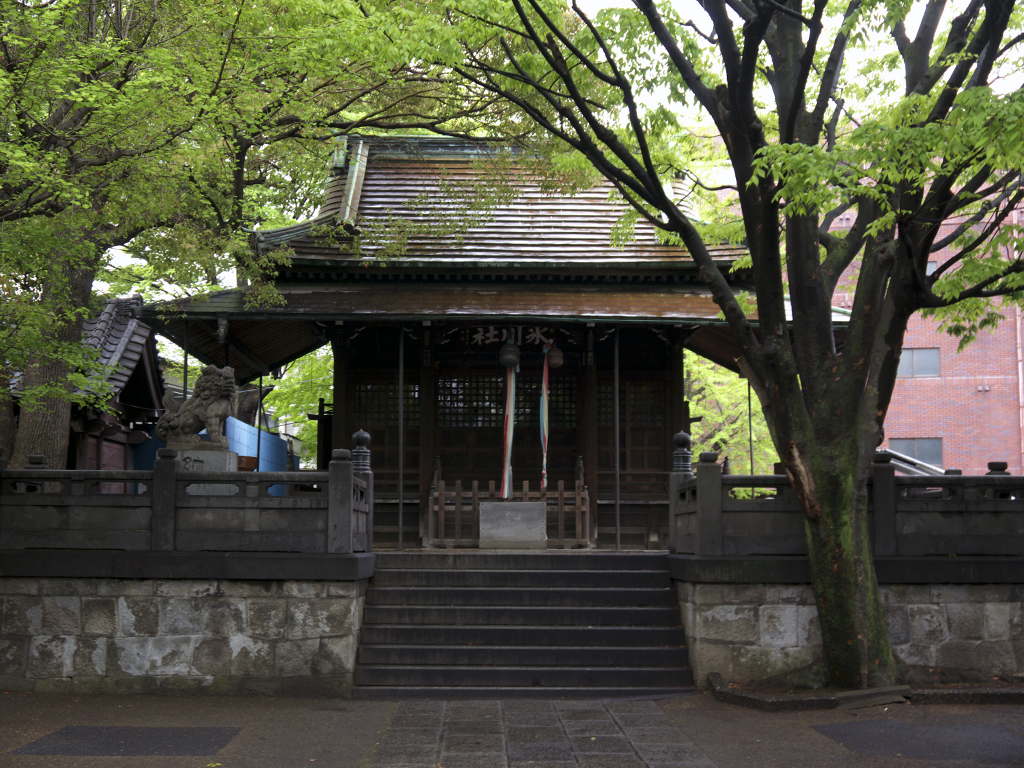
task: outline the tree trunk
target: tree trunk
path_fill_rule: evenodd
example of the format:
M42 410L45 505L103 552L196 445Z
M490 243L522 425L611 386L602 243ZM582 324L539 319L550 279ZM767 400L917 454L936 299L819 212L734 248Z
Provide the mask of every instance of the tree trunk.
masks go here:
M831 683L839 687L860 689L894 684L899 677L886 626L874 565L867 518L867 478L871 468L862 468L853 457L845 461L839 460L830 467L820 460L813 461L814 492L820 511L820 519L804 518L812 583L817 603L825 660L832 677Z
M67 465L72 404L66 396L45 396L33 407L22 408L11 464L13 469L26 467L29 454L45 454L49 468L64 469ZM49 340L57 345L81 343L82 317L74 310L86 306L91 294L97 259L91 258L79 266L55 264L44 284L42 303L53 307L54 325L48 334ZM67 361L41 350L31 354L23 378L25 389L55 385L70 394L68 376L71 370Z

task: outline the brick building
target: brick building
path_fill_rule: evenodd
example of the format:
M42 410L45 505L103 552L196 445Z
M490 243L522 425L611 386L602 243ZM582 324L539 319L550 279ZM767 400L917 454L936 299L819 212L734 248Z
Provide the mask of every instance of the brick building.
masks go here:
M1021 316L1017 309L1009 308L1005 319L993 333L983 332L962 353L957 353L958 339L937 330L937 322L919 317L913 317L905 338L901 370L886 423L886 446L940 466L959 468L966 474L984 474L990 461L1007 461L1010 473L1022 475L1022 416L1024 412L1021 371Z
M916 315L912 317L905 338L900 371L885 425L886 439L883 446L942 467L961 469L964 474L984 474L990 461L1006 461L1011 474L1024 474L1024 362L1021 312L1012 306L1003 311L1005 318L993 332L983 331L962 353L957 353L958 339L938 330L938 322ZM836 292L835 303L840 308L852 308L854 287L851 274L848 293ZM929 265L929 274L953 254L948 248L936 253ZM851 219L839 219L837 228L849 227ZM952 231L952 225L946 226L942 236Z

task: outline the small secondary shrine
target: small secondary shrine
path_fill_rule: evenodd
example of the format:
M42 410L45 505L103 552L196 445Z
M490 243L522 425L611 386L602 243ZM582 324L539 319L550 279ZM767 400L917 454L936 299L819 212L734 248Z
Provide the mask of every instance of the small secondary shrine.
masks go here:
M284 306L246 310L243 290L223 291L197 301L145 307L145 320L203 362L232 365L240 382L250 381L328 343L334 356L333 400L309 416L319 421L318 465L325 466L332 448L349 447L349 436L359 428L371 433L376 506L375 541L383 546L397 539L398 500L401 496L404 543L449 537L427 518L431 489L478 486L482 499L505 483L521 494L523 481L536 493L545 479L549 498L560 481L571 492L583 486L592 524L586 538L599 546L662 547L667 529L667 483L673 435L690 427L682 352L685 347L732 369L739 351L686 250L660 242L652 225L639 221L634 238L621 246L611 244L613 229L627 210L604 183L575 196L547 193L527 170L503 159L511 199L459 232L436 225L480 179L495 150L485 145L436 137L348 137L336 151L322 209L310 221L253 235L260 250L289 248L292 260L276 276ZM743 251L723 244L715 254L729 268ZM397 258L377 258L402 241ZM742 289L747 273L729 273ZM542 442L542 399L548 416Z

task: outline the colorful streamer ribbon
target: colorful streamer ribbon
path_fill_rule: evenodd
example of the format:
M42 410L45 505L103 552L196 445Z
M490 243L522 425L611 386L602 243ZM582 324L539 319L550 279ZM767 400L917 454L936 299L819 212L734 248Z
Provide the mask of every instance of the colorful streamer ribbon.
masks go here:
M540 486L542 490L547 489L547 463L549 420L549 376L548 353L552 346L550 342L544 345L542 386L540 408L540 429L542 453L542 470Z
M511 464L514 423L516 374L518 366L506 368L506 398L504 424L504 459L501 489L501 498L507 499L512 497L512 469Z

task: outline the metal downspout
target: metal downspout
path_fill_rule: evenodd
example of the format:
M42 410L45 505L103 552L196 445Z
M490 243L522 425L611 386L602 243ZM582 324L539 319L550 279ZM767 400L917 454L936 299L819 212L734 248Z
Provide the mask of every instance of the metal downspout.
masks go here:
M619 412L620 396L620 370L619 363L620 341L620 330L617 324L615 328L614 353L613 396L614 430L615 504L615 521L616 551L620 551L621 543L620 507L621 503L620 472L620 416Z
M404 327L399 326L398 392L398 548L402 548L404 495L404 364Z
M1019 305L1015 307L1016 329L1016 342L1018 385L1018 419L1020 438L1020 452L1022 471L1024 473L1024 346L1022 346L1022 314ZM1012 213L1012 221L1015 226L1018 222L1018 213L1016 209ZM1012 251L1011 256L1016 257L1016 253Z

